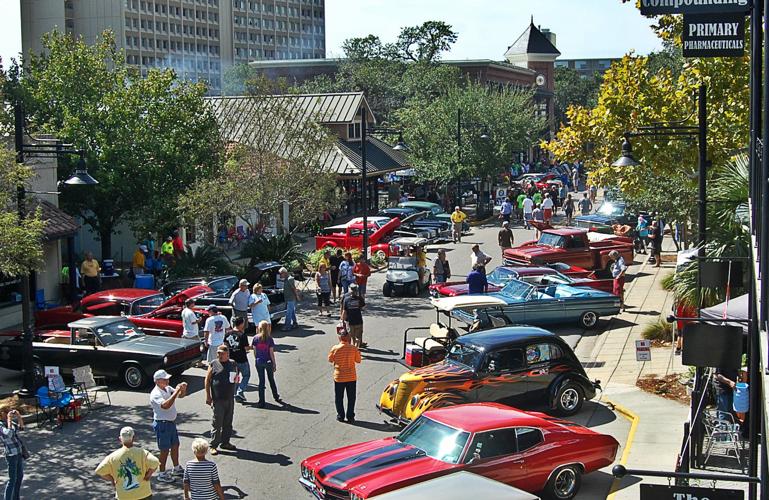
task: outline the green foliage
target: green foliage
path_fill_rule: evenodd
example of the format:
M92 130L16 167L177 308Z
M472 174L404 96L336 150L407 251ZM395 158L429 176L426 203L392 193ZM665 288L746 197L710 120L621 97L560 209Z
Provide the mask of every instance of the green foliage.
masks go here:
M317 269L321 259L322 259L325 249L309 252L306 256L306 261L313 269ZM361 255L361 249L357 248L347 249L342 248L343 254L349 252L350 252L354 261ZM336 247L329 247L332 256L335 254L337 249ZM372 258L372 264L373 262L373 256Z
M446 183L460 178L493 176L511 163L515 153L526 149L544 127L544 120L535 116L532 91L509 88L499 90L468 81L464 86L455 85L448 87L444 93L430 99L414 99L397 113L399 123L403 126L405 139L411 148L409 158L421 178ZM462 128L461 163L457 165L457 113L461 110ZM484 140L479 137L486 130L491 140Z
M261 262L274 261L281 263L287 263L293 261L297 261L303 263L306 259L306 254L302 251L301 246L290 233L285 233L274 236L259 234L255 235L253 239L245 243L241 249L239 259L248 259L248 268L252 267Z
M235 273L235 268L225 254L220 248L209 245L201 245L194 250L188 245L185 253L180 256L176 259L175 265L169 268L169 278L174 279L197 276L218 275L223 275Z
M665 318L659 317L656 322L645 325L642 330L641 334L644 339L649 340L656 340L658 341L669 342L673 340L674 328L673 323L668 322Z
M675 281L675 273L669 273L664 276L660 281L660 285L663 290L668 291L672 291Z
M577 106L590 108L596 105L601 81L601 76L597 73L589 77L582 77L579 72L573 69L561 67L556 67L554 75L555 85L555 119L557 124L561 124L566 123L567 119L566 111L571 106Z
M84 149L90 174L100 182L96 187L63 190L60 202L66 211L80 215L102 241L102 258L108 258L111 252L111 235L118 224L127 220L139 232L175 227L180 219L174 201L178 194L192 188L198 178L209 175L218 163L219 140L217 124L204 102L205 86L178 80L172 70L150 70L145 78L126 65L123 53L116 50L114 35L107 31L92 44L54 31L43 38L44 52L25 60L21 70L15 66L5 74L9 88L23 97L32 128L44 132ZM59 169L61 177L69 177L75 159L71 159L69 165Z

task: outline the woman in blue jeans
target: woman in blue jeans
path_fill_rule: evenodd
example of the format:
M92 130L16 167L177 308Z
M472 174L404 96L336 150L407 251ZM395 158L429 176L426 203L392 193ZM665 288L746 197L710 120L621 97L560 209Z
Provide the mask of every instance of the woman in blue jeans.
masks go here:
M20 491L23 478L24 458L24 446L17 432L23 429L24 425L21 415L17 410L12 410L7 413L5 420L5 425L0 424L0 438L3 443L5 451L5 456L8 466L8 473L9 477L5 489L4 496L5 500L18 500L20 497Z
M340 263L339 270L339 275L340 285L342 289L342 294L348 294L349 285L354 282L354 277L353 270L354 264L352 259L352 255L349 251L344 254L344 260Z
M256 360L255 364L258 376L259 386L258 384L259 400L257 405L260 409L265 407L265 375L269 381L272 394L275 401L280 403L281 401L274 378L274 373L276 369L274 350L274 341L271 336L270 331L270 324L266 321L262 321L258 324L257 333L252 342Z

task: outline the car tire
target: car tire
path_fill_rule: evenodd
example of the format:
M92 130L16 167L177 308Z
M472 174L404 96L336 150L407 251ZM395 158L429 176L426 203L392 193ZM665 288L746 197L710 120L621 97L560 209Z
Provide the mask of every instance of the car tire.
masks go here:
M389 282L385 282L383 286L383 295L386 297L391 297L392 295L392 286Z
M414 282L408 286L408 294L415 297L419 295L420 291L418 282Z
M136 364L128 364L123 369L121 373L121 378L124 384L131 389L136 390L145 387L148 383L148 377L142 368Z
M570 381L561 385L555 395L555 401L554 408L556 413L560 416L571 416L579 412L584 402L584 391L579 385Z
M582 327L586 329L591 329L596 327L598 323L599 315L594 311L585 311L580 315L579 322Z
M574 498L577 494L581 485L582 471L580 466L576 465L567 465L558 468L552 473L543 493L544 498L551 500L569 500Z
M387 256L384 250L379 250L375 252L376 257L384 261L387 259Z

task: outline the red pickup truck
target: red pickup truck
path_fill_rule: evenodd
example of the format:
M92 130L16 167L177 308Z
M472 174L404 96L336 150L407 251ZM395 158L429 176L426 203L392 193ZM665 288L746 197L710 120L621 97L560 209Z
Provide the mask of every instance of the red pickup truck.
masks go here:
M357 248L362 249L363 231L363 226L362 221L357 221L343 227L339 227L337 232L315 236L316 242L316 249L320 250L326 247L335 247L348 249L353 248ZM371 256L381 252L384 256L389 257L390 248L388 242L393 233L401 224L401 220L396 217L383 224L379 224L369 221L368 224L368 240Z
M608 254L613 250L617 250L628 265L633 261L633 243L631 238L618 236L608 236L578 228L564 228L560 229L545 229L538 240L529 241L519 246L504 251L504 260L507 265L539 265L556 262L562 262L570 265L592 270L606 270L609 266L609 259Z

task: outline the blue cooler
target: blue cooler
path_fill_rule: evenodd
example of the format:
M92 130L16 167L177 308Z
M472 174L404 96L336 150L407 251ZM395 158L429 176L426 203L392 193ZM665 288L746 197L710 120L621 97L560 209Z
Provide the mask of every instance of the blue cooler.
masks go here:
M135 276L134 284L134 288L137 288L153 290L155 289L155 284L154 275L150 274L140 274Z
M115 274L114 261L113 259L104 259L102 263L102 274L105 276L111 276Z

